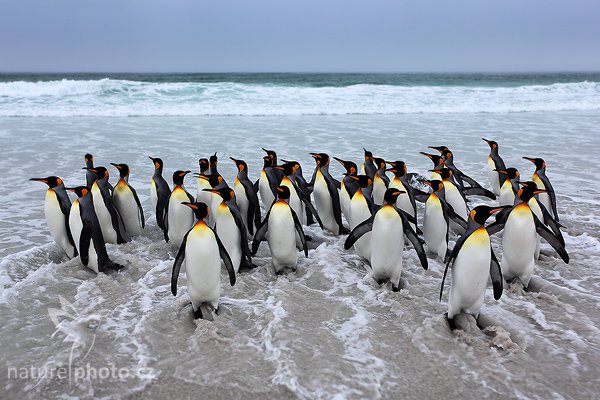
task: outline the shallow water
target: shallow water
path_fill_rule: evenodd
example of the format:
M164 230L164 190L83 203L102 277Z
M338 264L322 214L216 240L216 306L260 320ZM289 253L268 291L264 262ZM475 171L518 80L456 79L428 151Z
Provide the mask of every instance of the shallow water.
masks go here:
M288 398L435 398L459 396L470 399L510 397L529 398L594 398L600 390L597 368L600 357L600 273L596 267L600 259L600 184L596 181L599 115L585 111L561 112L235 117L42 117L0 118L0 195L4 201L0 213L0 295L1 341L0 386L6 397L147 397ZM543 156L555 189L571 262L566 266L545 242L532 281L540 292L525 292L516 285L508 285L501 300L494 302L490 286L481 315L488 328L482 332L466 320L467 331L450 332L444 319L447 292L441 302L437 301L444 266L430 258L428 271L423 271L413 250L405 251L402 291L394 293L389 285L380 288L370 277L367 265L351 251L343 251L343 240L310 226L306 232L313 236L308 259L300 257L298 273L274 278L266 268L271 259L264 244L254 260L259 269L240 275L236 287L229 287L223 273L221 312L214 322L193 321L182 274L177 298L170 294L170 275L175 251L164 243L149 206L150 155L164 158L167 177L176 169L196 169L198 157L219 151L221 173L232 183L235 169L228 156L246 159L253 179L258 176L263 147L277 149L280 158L301 160L308 178L314 169L308 151L322 151L359 162L362 146L387 159L405 159L410 170L425 174L431 162L417 153L429 145L445 144L454 151L456 165L487 186L486 161L488 149L481 136L497 139L504 161L528 176L534 169L522 156ZM98 165L126 161L132 169L131 179L150 218L143 236L123 245L107 245L110 256L127 267L119 273L94 275L76 260L67 261L51 241L43 216L44 187L28 177L57 174L70 185L84 183L83 153L92 152ZM61 366L72 377L10 377L10 368L31 368L57 372ZM114 366L122 375L107 378L75 376L83 367L101 372ZM66 311L58 330L48 314L49 307ZM186 188L195 194L195 182L189 177ZM493 239L496 255L501 256L498 237ZM332 164L333 175L340 176L341 169Z

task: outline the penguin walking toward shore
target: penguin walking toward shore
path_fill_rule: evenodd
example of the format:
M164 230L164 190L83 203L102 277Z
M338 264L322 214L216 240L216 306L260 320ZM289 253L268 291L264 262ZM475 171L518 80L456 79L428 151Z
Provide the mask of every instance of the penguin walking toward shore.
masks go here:
M365 175L351 176L359 185L359 189L354 193L350 203L350 227L353 231L358 225L367 220L373 215L375 206L374 206L372 198L372 179ZM357 254L370 262L371 257L371 240L372 232L367 232L354 242L354 247Z
M236 203L235 192L228 187L223 187L219 189L203 189L218 195L223 199L217 208L214 218L215 222L215 231L220 238L228 253L236 273L241 269L251 269L256 267L252 262L250 251L248 244L247 230L244 224L241 213Z
M200 158L199 161L199 168L200 172L196 175L197 179L197 185L196 202L202 202L210 206L210 201L212 198L212 193L204 191L204 189L212 189L207 179L202 178L202 176L210 175L209 168L209 160L206 158Z
M96 179L92 185L91 192L94 199L94 206L98 220L101 227L103 236L107 243L113 243L121 244L126 242L125 237L126 232L123 220L113 200L110 189L108 185L109 173L105 167L100 167L90 168L84 167L88 170L96 174Z
M162 159L158 158L149 157L152 161L154 165L154 173L151 182L150 196L153 207L155 210L156 219L158 227L166 234L165 219L167 212L167 206L171 192L169 185L162 175L164 166Z
M422 152L419 153L427 157L433 162L434 166L432 170L430 170L431 174L431 176L430 180L441 180L442 179L439 170L445 167L444 160L441 156L433 154Z
M90 189L91 191L92 186L96 179L96 174L89 170L86 173L86 185L89 191ZM94 159L92 154L88 153L84 155L84 159L86 168L94 168Z
M515 205L516 198L519 188L520 175L519 171L515 168L509 168L505 169L499 169L496 171L500 174L504 174L508 179L505 180L501 188L500 187L499 202L500 206L511 206Z
M546 189L539 189L534 182L520 182L523 187L519 189L517 196L521 202L505 210L498 215L496 222L488 226L488 231L492 234L503 229L502 244L503 252L501 264L502 274L507 281L518 279L527 289L534 269L536 249L538 245L538 234L542 237L554 248L565 263L569 264L569 256L565 248L564 240L560 232L556 233L548 229L532 209L529 202L536 194L543 193Z
M452 176L452 171L448 168L443 168L438 171L440 175L444 188L445 199L448 205L450 205L456 214L467 222L469 210L467 204L467 200L464 194L456 184L450 180ZM465 228L466 228L450 219L450 229L456 233L461 234L465 232Z
M305 199L309 199L309 203L312 193L312 189L309 184L305 179L303 175L301 163L295 161L281 160L285 163L291 163L294 171L294 175L289 177L297 186ZM320 220L316 220L316 215L313 211L314 207L311 202L311 204L305 206L304 218L300 221L308 226L309 226L316 222L317 222L321 225L323 224ZM310 240L308 236L307 235L307 240Z
M117 270L123 268L123 266L112 261L108 256L100 224L95 211L93 196L86 186L80 186L66 189L74 193L79 197L73 203L69 215L69 224L72 236L83 265L89 268L96 273L104 272L108 269L113 269Z
M71 207L71 201L66 191L64 183L60 177L53 176L42 178L32 178L29 180L45 183L48 187L45 197L44 210L45 218L52 237L69 258L74 258L78 253L69 226L69 215Z
M492 249L489 234L484 224L492 214L501 211L503 207L496 208L481 205L470 211L466 232L457 241L447 261L440 289L440 302L442 298L445 279L449 268L451 271L451 285L446 316L451 329L455 329L454 319L456 315L462 312L472 315L477 319L484 301L485 293L489 275L492 282L495 300L501 297L503 289L503 281L501 269Z
M343 178L340 182L340 203L341 211L348 223L350 220L350 205L351 199L359 187L358 182L351 177L356 176L358 169L356 163L340 159L336 157L332 157L344 167L346 171Z
M281 177L280 171L274 168L272 158L267 155L263 157L263 167L260 174L259 179L255 185L257 189L264 207L268 209L275 200L276 196L276 188L279 184Z
M263 221L256 233L252 245L252 253L255 255L261 242L266 235L272 258L272 263L275 274L281 274L285 268L289 268L295 271L297 266L298 253L296 247L296 232L300 238L305 256L308 257L308 250L304 233L301 223L297 215L289 204L290 194L290 189L285 186L279 186L275 189L278 193L278 199L272 204Z
M174 187L168 200L166 207L164 236L166 241L171 243L175 248L180 246L185 235L194 224L194 213L192 208L181 203L187 202L194 203L194 197L184 189L184 178L191 171L184 171L178 170L173 173L173 181Z
M495 194L484 188L474 179L464 173L454 164L454 158L453 153L447 146L430 146L428 147L437 150L440 154L444 161L443 167L451 169L452 173L452 181L467 195L477 195L487 197L493 200L496 198ZM469 186L465 185L465 182L469 184Z
M235 180L233 189L235 193L236 202L241 214L245 226L247 230L247 235L249 239L252 239L255 231L260 226L261 220L261 215L258 194L253 184L248 177L248 168L247 164L244 160L240 160L230 157L230 158L236 165L238 172Z
M387 171L392 172L394 176L389 184L389 188L399 189L400 193L397 198L396 206L403 211L410 215L416 221L417 218L416 203L414 196L414 188L410 185L411 180L417 175L413 173L408 174L406 164L402 161L385 162L391 166ZM416 223L410 222L410 224L413 230L418 233L419 231L417 228Z
M362 165L361 166L361 174L366 175L372 180L374 179L374 176L377 170L377 167L374 162L374 158L373 153L363 148L364 154L364 161Z
M215 216L217 212L218 208L222 201L222 198L217 194L213 192L209 191L204 191L210 194L210 200L206 203L210 208L208 223L210 227L215 228ZM213 174L211 175L199 175L199 179L206 180L210 186L211 189L215 189L228 188L228 187L223 177L219 174Z
M128 182L129 178L130 170L127 164L119 164L111 163L114 167L118 169L120 174L120 178L112 193L112 198L119 214L122 218L126 234L129 237L141 235L141 231L145 228L145 219L142 207L136 191Z
M200 318L213 320L212 312L218 313L221 285L221 258L229 276L231 287L236 284L236 273L226 249L216 232L205 223L204 219L208 216L209 208L205 203L193 202L184 202L182 206L190 208L198 220L185 235L182 241L173 266L171 281L171 290L173 295L177 296L177 283L182 264L185 260L185 268L188 293L190 297L195 320Z
M387 190L390 181L386 174L386 163L384 159L375 157L374 156L373 160L377 169L374 175L373 180L373 189L372 193L373 197L373 201L375 205L382 205L384 200L384 195Z
M560 221L557 210L556 195L552 185L546 174L546 164L544 160L539 158L522 157L535 165L536 169L532 176L532 181L536 183L537 187L547 191L539 194L537 196L539 200L551 214L554 219L558 222Z
M505 164L502 158L500 157L497 142L483 138L481 139L488 143L490 148L490 152L487 160L488 170L488 174L493 193L499 196L501 187L507 178L506 175L497 173L497 170L505 170L506 168Z
M341 186L340 182L335 180L329 172L330 157L325 153L310 153L316 162L315 170L310 184L313 188L313 194L315 201L315 207L325 229L336 235L349 233L349 230L342 224L340 200L338 190Z
M371 253L370 264L373 270L373 277L380 286L384 281L389 279L392 284L393 291L400 291L400 278L402 270L403 251L406 237L413 245L419 257L422 267L427 270L428 264L425 252L415 232L411 227L409 221L416 222L410 215L395 206L401 191L391 187L384 193L384 204L374 215L354 228L346 240L344 246L346 250L350 249L358 239L368 232L371 232Z

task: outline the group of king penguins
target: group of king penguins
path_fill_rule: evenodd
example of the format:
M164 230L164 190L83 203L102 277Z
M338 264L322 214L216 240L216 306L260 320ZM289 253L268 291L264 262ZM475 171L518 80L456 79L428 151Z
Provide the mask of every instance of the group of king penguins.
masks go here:
M444 146L430 146L437 154L421 152L433 162L430 179L408 171L405 162L384 160L364 149L364 159L359 168L355 162L333 157L346 170L339 181L329 173L331 159L327 153L310 153L316 163L310 182L304 179L300 162L279 160L275 151L264 149L263 166L257 181L250 181L247 162L230 157L238 171L231 188L219 172L217 154L200 159L195 197L184 188L184 178L192 171L179 169L172 174L172 188L163 176L163 160L150 157L154 167L150 191L157 224L166 239L177 251L172 271L171 290L176 296L178 277L183 266L186 273L188 290L195 318L212 319L219 307L221 266L225 266L232 287L241 271L256 268L251 259L266 240L272 259L272 272L277 274L296 269L300 249L308 257L307 241L313 240L302 227L314 224L333 235L346 235L344 246L346 250L352 249L371 265L373 278L379 285L389 281L394 292L400 290L403 254L406 244L413 247L423 268L429 268L424 244L432 257L438 257L445 265L440 291L441 302L447 272L452 272L446 317L451 329L455 328L454 318L461 312L478 318L490 276L495 300L501 297L504 281L520 281L527 290L540 249L540 238L544 238L565 262L569 262L557 212L555 192L545 172L546 166L544 159L523 157L535 165L531 181L521 181L518 169L506 167L495 141L483 139L489 146L488 166L491 192L455 166L452 151ZM128 182L130 170L127 164L110 164L120 172L116 186L109 183L109 170L94 165L93 155L85 154L86 185L67 188L59 177L31 178L47 184L45 215L52 237L70 258L79 255L83 264L97 273L124 267L110 260L105 243L123 243L140 234L145 226L144 212L136 191ZM498 262L491 245L490 234L502 233L502 260ZM499 201L498 205L469 207L469 196L480 196ZM417 221L417 202L424 203L421 229ZM458 236L452 250L448 246L451 231ZM72 204L67 191L75 193L77 197ZM494 213L495 222L485 224ZM266 215L261 212L261 201Z

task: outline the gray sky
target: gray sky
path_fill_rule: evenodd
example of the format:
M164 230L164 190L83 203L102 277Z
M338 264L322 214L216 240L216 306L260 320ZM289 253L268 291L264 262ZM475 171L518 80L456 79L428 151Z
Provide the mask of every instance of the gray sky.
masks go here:
M0 71L98 71L217 72L240 71L290 72L351 71L363 72L512 71L600 70L600 0L412 0L288 0L0 0Z

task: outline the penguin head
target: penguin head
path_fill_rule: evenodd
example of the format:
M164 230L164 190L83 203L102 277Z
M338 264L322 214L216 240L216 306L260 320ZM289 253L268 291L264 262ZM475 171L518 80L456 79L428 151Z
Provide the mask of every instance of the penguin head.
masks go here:
M212 188L214 188L220 184L223 180L222 176L219 174L204 175L196 174L197 177L206 181L210 184Z
M201 174L202 173L206 172L209 168L209 160L205 158L202 158L198 161Z
M336 157L332 157L341 164L346 170L346 174L349 175L354 175L357 173L358 169L356 163L349 161L343 160Z
M484 205L479 205L472 210L469 214L470 219L471 219L475 222L480 225L484 225L488 218L493 214L506 208L506 206L500 207L492 207Z
M435 167L442 166L444 163L444 159L440 156L423 152L421 152L419 153L427 157L433 162Z
M439 155L445 156L445 153L450 150L445 146L428 146L428 148L436 150L441 154Z
M214 154L209 157L209 165L212 167L216 167L218 163L218 159L216 151Z
M498 149L498 145L497 142L483 138L481 139L486 142L489 146L491 150L496 150Z
M120 178L124 178L128 176L129 174L129 168L127 164L123 164L109 163L113 166L119 170Z
M81 198L83 197L89 193L89 189L85 186L78 186L76 187L70 188L66 188L66 190L67 190L74 193L79 197L77 198Z
M424 184L429 186L432 188L433 192L437 192L443 190L444 188L443 182L439 180L420 180L420 182L424 183Z
M376 167L377 165L378 170L382 170L385 169L386 163L384 159L382 158L374 157L373 159L375 163Z
M155 170L161 172L163 168L163 162L161 158L157 158L149 157L153 162L154 164Z
M366 188L372 185L372 180L369 176L365 175L356 175L352 176L350 176L352 179L356 180L361 188Z
M291 194L289 188L286 186L279 186L276 188L278 200L279 199L287 200L289 199Z
M451 169L447 168L441 168L438 170L428 170L431 172L435 172L439 173L442 179L442 180L446 180L450 178L452 175L453 174Z
M85 163L87 167L93 167L94 159L92 154L88 153L84 156Z
M192 209L196 218L200 221L207 217L209 213L209 209L207 205L205 203L201 202L182 202L181 204L185 205Z
M272 167L273 165L272 159L271 159L268 155L263 157L263 168L265 168Z
M286 163L279 166L276 166L273 168L283 171L284 175L286 176L290 176L294 174L297 169L297 165L296 165L292 162L286 162Z
M384 195L384 201L388 204L395 204L397 199L400 194L405 193L407 193L405 191L394 188L391 188L387 189Z
M216 189L203 189L203 191L211 192L212 193L217 194L222 197L222 199L226 202L230 201L231 200L235 197L235 193L234 192L231 188L227 187L222 187L224 188Z
M178 186L183 185L184 179L187 174L191 172L188 170L186 171L178 170L173 173L173 177L172 177L174 185Z
M509 168L505 169L495 169L498 173L506 175L511 181L520 177L519 171L515 168Z
M246 171L247 172L248 167L246 162L242 160L239 160L232 157L229 158L234 162L238 170L238 172L242 172Z
M538 188L536 183L532 181L527 181L525 182L519 182L522 187L521 187L517 193L517 197L524 202L527 202L537 194L548 192L544 189Z
M94 173L95 173L98 180L107 179L109 178L109 174L108 170L104 167L100 166L101 167L93 167L95 168L86 167L82 168Z
M268 150L264 148L261 149L267 154L267 155L271 161L272 165L276 165L277 163L277 156L276 152L272 150Z
M391 167L385 171L389 171L393 173L397 177L401 177L407 174L407 169L406 164L402 161L391 161L386 163L392 166Z
M298 173L302 174L302 171L300 163L296 161L292 160L282 160L283 162L287 164L291 164L292 172L294 175Z
M365 161L367 161L373 159L373 155L372 152L369 151L364 148L363 147L364 153L364 157Z
M314 158L316 162L318 167L324 167L329 165L330 161L328 154L324 153L310 153L310 155Z
M540 170L545 169L546 165L544 160L541 158L537 158L523 157L523 159L525 159L531 162L536 165L536 170Z
M49 188L54 188L61 185L63 183L62 179L56 176L48 176L50 177L40 178L33 178L29 179L32 181L42 182L48 185Z

